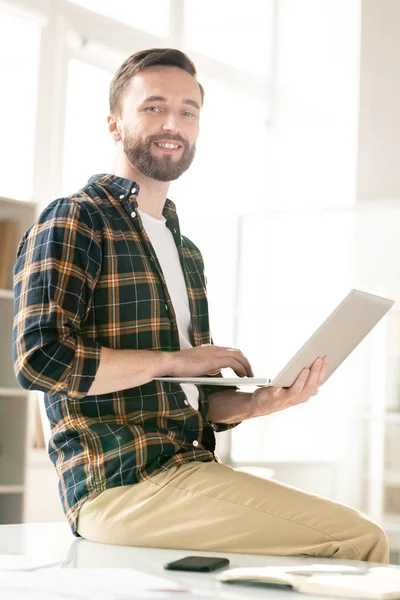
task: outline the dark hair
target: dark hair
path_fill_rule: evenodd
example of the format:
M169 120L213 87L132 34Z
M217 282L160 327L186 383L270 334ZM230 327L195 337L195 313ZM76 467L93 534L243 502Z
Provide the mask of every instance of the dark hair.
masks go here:
M179 50L170 48L156 48L154 49L142 50L128 57L118 69L114 76L110 85L109 99L110 107L110 112L114 114L121 114L122 100L125 93L133 76L145 69L154 66L170 66L177 67L187 72L196 79L197 72L193 63L188 56ZM201 84L198 83L200 89L202 102L204 101L204 90Z

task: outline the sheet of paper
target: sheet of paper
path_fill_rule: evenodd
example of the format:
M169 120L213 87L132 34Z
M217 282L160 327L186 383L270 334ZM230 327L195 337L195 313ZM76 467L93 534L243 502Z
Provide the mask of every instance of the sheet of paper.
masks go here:
M152 575L131 569L114 569L54 569L46 571L42 570L28 572L2 571L0 581L0 600L48 600L120 600L135 600L143 598L161 598L176 597L189 591L169 579Z
M60 568L64 561L41 561L32 559L22 555L6 555L0 554L0 571L29 571L36 570L44 568Z

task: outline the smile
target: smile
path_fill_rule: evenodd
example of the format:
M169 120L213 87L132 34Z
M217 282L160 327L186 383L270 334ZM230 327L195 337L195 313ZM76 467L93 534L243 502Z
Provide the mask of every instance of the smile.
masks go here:
M175 152L181 149L182 145L176 143L166 142L155 142L156 146L164 151L171 152Z

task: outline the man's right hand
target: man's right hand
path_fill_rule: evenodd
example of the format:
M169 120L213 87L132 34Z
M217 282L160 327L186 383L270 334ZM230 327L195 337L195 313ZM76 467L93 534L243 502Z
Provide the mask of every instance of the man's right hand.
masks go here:
M231 368L238 376L242 377L246 376L253 377L253 372L250 363L240 350L227 347L222 347L209 344L199 346L184 350L165 353L166 365L164 376L185 377L190 377L203 376L217 373L222 368Z
M181 377L191 377L215 374L222 368L231 367L238 376L254 376L248 361L239 350L207 344L184 350L171 352L147 350L115 349L101 347L100 361L96 375L87 395L92 396L110 393L144 385L156 377L172 376Z

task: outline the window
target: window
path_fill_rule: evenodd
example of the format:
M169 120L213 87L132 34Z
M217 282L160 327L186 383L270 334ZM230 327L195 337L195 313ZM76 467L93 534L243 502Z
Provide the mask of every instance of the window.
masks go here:
M188 207L193 215L193 206L200 207L203 213L234 216L251 213L261 208L268 169L265 158L267 134L265 123L268 106L264 97L255 97L229 85L222 81L205 77L200 73L198 77L205 89L205 100L200 119L200 130L197 146L197 154L189 171L172 186L174 197L182 198L182 207L185 213Z
M319 209L352 206L355 201L356 178L358 105L360 48L361 2L333 2L323 3L313 0L307 3L285 2L279 3L279 23L276 45L277 63L276 67L273 136L273 148L271 168L274 175L273 191L266 200L270 208L289 211L308 208Z
M167 37L169 29L169 0L114 0L111 2L108 0L69 0L83 7L131 26L138 30L142 30L161 37Z
M8 12L1 6L0 11L0 76L2 83L2 92L0 96L0 112L2 119L0 142L0 156L1 172L0 195L24 200L31 199L33 182L34 154L34 145L40 35L40 28L37 23L23 17Z
M339 210L315 212L279 213L245 217L243 224L242 251L239 286L239 311L238 346L250 360L256 376L275 376L334 308L354 284L356 267L355 262L356 219L353 211ZM363 412L360 379L366 347L365 343L353 353L321 390L315 402L278 413L261 420L249 421L233 431L232 456L235 461L311 460L310 455L315 443L319 449L318 460L332 460L337 457L335 445L328 443L318 446L317 435L329 436L327 431L323 433L317 428L327 421L327 413L339 420L339 415ZM251 436L254 446L243 443ZM333 436L336 430L332 428L328 432Z
M108 132L107 122L106 118L108 113L108 91L112 76L112 73L75 59L69 60L66 119L64 154L63 194L73 193L85 185L90 176L102 172L109 172L113 164L114 150L114 144Z
M250 0L246 2L239 0L201 0L201 2L185 2L184 27L184 44L189 50L193 50L252 74L257 75L262 79L267 78L268 64L270 58L273 0Z

